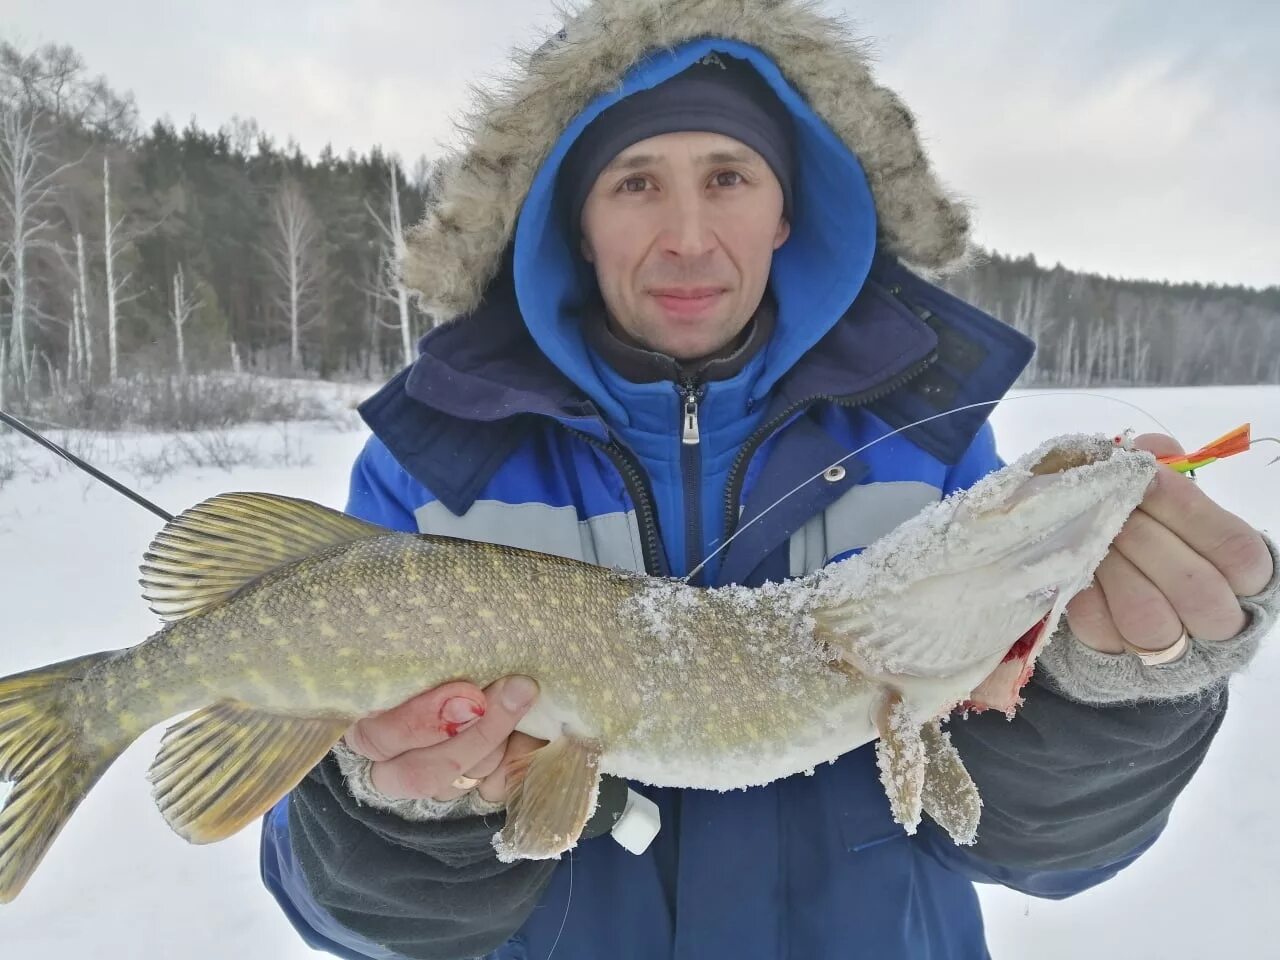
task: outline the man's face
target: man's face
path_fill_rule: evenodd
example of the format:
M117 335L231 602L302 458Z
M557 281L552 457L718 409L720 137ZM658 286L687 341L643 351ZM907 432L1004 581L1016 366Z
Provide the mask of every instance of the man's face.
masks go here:
M675 132L640 141L619 154L598 176L582 212L583 256L593 265L608 313L621 332L645 347L685 362L707 356L732 342L751 318L764 295L774 251L786 241L791 228L783 216L783 194L777 178L761 156L737 140L713 133Z

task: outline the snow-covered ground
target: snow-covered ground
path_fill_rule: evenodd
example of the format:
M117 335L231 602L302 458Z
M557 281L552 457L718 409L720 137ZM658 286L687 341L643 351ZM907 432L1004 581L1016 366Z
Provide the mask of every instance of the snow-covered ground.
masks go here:
M1275 828L1274 798L1280 794L1280 762L1267 690L1280 687L1280 637L1275 637L1248 674L1236 679L1232 709L1205 767L1180 800L1163 841L1132 868L1097 890L1065 902L1036 901L1001 889L982 889L995 960L1150 960L1277 956L1273 911L1280 891L1280 831ZM258 881L256 830L208 847L190 847L169 830L153 806L144 774L161 737L159 728L144 736L112 767L71 821L20 899L0 909L0 958L169 960L174 957L288 960L313 955L294 934ZM52 472L44 477L18 476L0 488L0 675L93 651L121 647L142 641L157 625L138 596L137 563L159 524L154 516L10 435L0 441ZM144 465L157 459L170 437L77 438L78 451L101 462L170 512L229 489L273 491L342 506L350 463L365 439L348 409L359 388L333 387L334 403L348 412L344 422L242 428L231 437L273 465L223 470L189 467L152 481ZM1280 435L1280 388L1108 391L1149 411L1193 447L1244 421L1253 419L1257 435ZM1077 394L1011 402L995 414L1003 453L1010 458L1060 431L1158 429L1132 408ZM1262 466L1280 450L1264 449L1208 468L1200 475L1204 489L1256 525L1280 534L1280 466Z

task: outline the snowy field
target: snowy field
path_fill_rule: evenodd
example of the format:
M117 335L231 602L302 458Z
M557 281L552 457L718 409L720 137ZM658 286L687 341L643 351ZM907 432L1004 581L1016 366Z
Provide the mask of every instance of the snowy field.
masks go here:
M995 960L1185 960L1277 957L1274 908L1280 893L1280 830L1275 827L1275 798L1280 795L1280 758L1268 689L1280 689L1280 640L1276 636L1247 675L1235 681L1232 710L1204 768L1176 807L1170 828L1155 849L1110 884L1066 902L1035 901L1002 889L982 890ZM19 900L0 909L0 958L30 960L170 960L175 957L289 960L314 955L296 937L258 881L256 830L209 847L190 847L169 830L151 803L145 772L161 737L156 728L126 752L80 808ZM0 428L0 464L5 446L50 472L42 476L20 475L0 487L0 675L94 651L135 644L155 629L156 622L138 596L137 563L158 526L157 518ZM231 432L237 444L257 450L266 466L221 469L187 467L159 480L147 469L172 440L164 437L75 438L78 450L173 512L230 489L272 491L342 506L348 469L365 436L349 409L361 388L333 387L334 403L346 413L338 423L251 427ZM1251 419L1257 435L1280 435L1280 388L1110 391L1150 411L1191 448ZM1055 433L1080 430L1157 429L1146 417L1119 404L1078 395L1009 402L995 415L1003 454L1010 458ZM1202 471L1202 487L1258 527L1280 534L1280 466L1262 466L1279 451L1268 447Z

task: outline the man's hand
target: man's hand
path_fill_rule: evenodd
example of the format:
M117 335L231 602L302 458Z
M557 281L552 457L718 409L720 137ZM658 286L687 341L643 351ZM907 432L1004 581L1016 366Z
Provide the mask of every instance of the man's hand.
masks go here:
M1243 520L1217 505L1188 478L1170 469L1160 469L1145 498L1130 517L1096 572L1096 581L1067 604L1068 622L1079 641L1106 653L1124 653L1122 638L1142 650L1163 650L1178 642L1184 628L1192 638L1218 643L1236 636L1246 625L1246 617L1237 599L1259 593L1273 577L1273 562L1263 538ZM1136 437L1135 446L1160 456L1184 452L1173 438L1155 433Z
M512 731L539 695L536 682L519 676L502 678L483 690L465 681L443 684L394 708L362 719L350 728L344 738L351 750L374 761L369 774L375 789L391 799L433 799L441 802L458 798L471 787L458 785L459 778L473 779L482 798L495 804L506 800L506 772L512 760L541 746L546 742Z

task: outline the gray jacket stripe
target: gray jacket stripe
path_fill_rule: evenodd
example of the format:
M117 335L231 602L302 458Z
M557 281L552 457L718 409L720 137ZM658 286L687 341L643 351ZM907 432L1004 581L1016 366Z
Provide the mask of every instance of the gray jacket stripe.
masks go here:
M520 547L629 571L644 571L644 561L638 522L634 511L605 514L581 521L574 506L556 507L534 502L518 504L489 500L478 501L462 516L455 515L438 500L417 508L415 514L420 532Z
M941 490L933 485L918 481L868 483L855 486L793 534L790 540L790 575L800 576L813 572L838 555L850 550L867 546L941 497Z

